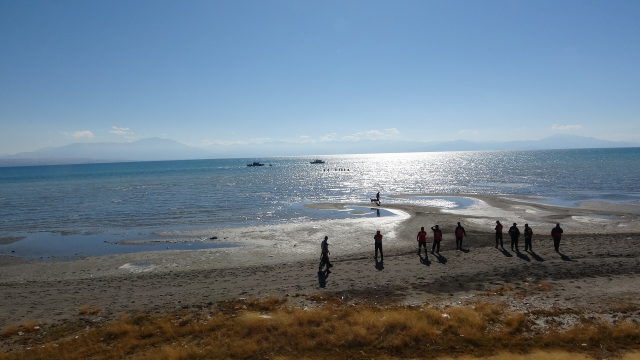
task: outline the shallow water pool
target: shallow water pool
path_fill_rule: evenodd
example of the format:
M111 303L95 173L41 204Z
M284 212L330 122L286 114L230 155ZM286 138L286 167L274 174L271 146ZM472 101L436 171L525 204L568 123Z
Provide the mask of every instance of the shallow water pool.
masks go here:
M466 209L476 204L478 200L468 197L446 196L411 196L406 199L405 203L422 206L436 207L449 210L461 210Z

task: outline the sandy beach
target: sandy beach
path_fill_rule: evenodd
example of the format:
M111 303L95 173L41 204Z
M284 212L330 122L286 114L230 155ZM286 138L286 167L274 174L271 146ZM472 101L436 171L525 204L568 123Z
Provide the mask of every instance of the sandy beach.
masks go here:
M338 296L348 302L369 302L379 304L471 304L479 299L505 303L514 309L530 311L558 308L581 308L591 316L613 321L622 318L640 320L640 206L585 202L575 209L534 203L531 198L482 195L457 195L476 199L476 204L461 211L411 205L381 205L396 216L350 219L219 230L215 233L192 233L194 239L216 236L215 241L238 246L205 250L148 252L83 258L71 261L38 261L6 256L0 258L0 329L28 321L56 324L78 321L101 322L112 320L123 314L142 311L160 314L184 308L213 306L218 301L234 298L288 297L292 303L304 307L316 306L309 296L319 293ZM427 229L439 223L444 235L440 256L418 257L416 235L422 225ZM511 251L506 230L515 221L521 230L527 221L534 231L533 252L524 252L522 237L519 252ZM319 243L325 235L329 237L331 256L334 267L331 274L318 273ZM384 264L373 259L373 236L377 229L384 235ZM549 234L556 221L561 223L564 233L559 254L555 252ZM505 250L495 248L493 227L496 219L505 225ZM458 221L467 229L462 251L456 250L453 229ZM92 315L79 315L82 306L100 307L102 312ZM316 208L342 208L346 205L371 206L367 204L312 204ZM554 320L571 324L571 314Z

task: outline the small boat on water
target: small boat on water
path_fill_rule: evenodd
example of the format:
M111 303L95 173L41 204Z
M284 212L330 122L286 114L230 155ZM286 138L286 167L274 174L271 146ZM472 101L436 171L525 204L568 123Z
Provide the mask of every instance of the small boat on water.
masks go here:
M258 162L254 162L251 164L247 164L248 167L255 167L257 166L258 167L266 165Z
M315 160L310 162L310 164L324 164L325 162L325 161L318 159Z

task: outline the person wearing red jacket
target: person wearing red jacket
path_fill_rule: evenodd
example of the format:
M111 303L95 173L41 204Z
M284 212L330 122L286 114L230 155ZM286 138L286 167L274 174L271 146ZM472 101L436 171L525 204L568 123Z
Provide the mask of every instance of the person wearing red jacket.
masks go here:
M431 229L434 233L434 240L431 253L434 254L434 249L439 254L440 247L440 243L442 239L442 233L438 225L433 226L435 227L431 227Z
M559 223L557 223L555 228L552 229L551 234L552 238L554 242L555 251L559 253L559 246L563 231Z
M426 237L427 235L426 231L424 231L424 227L421 227L421 231L417 233L417 240L419 247L418 251L418 255L420 255L421 251L421 247L422 249L424 246L425 256L427 255Z

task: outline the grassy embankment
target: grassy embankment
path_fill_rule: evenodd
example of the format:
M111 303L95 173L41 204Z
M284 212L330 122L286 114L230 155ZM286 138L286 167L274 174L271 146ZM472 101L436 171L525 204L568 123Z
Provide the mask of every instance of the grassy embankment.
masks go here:
M346 304L337 299L316 295L310 299L323 304L310 310L288 306L286 300L270 298L259 301L249 299L223 302L214 307L159 316L144 314L122 318L106 324L87 326L88 321L53 327L39 326L35 322L9 328L1 334L6 348L11 345L14 349L0 355L0 360L27 359L107 359L120 358L143 359L363 359L431 358L496 356L496 359L561 359L611 358L624 356L628 359L640 359L640 324L622 321L614 325L582 317L573 327L561 331L550 329L542 331L535 326L534 315L512 312L503 306L482 302L469 306L439 308L402 306L386 307ZM79 311L88 314L100 308L84 308Z

